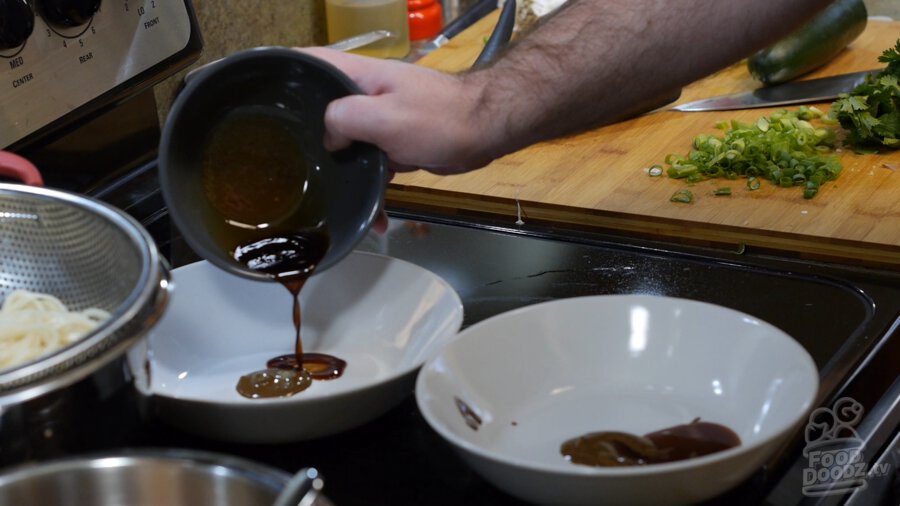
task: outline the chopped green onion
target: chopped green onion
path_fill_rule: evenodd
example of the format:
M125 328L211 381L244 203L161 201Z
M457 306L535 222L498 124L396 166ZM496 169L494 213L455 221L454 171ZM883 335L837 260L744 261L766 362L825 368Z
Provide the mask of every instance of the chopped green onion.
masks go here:
M700 182L704 180L704 176L701 174L697 173L693 173L687 176L687 182L692 184Z
M648 173L650 177L658 177L662 175L663 173L663 168L660 164L655 164L648 169Z
M695 165L673 165L668 169L667 173L669 177L674 178L684 178L688 176L697 172L699 168Z
M730 187L724 187L716 189L712 192L716 196L729 196L732 194L731 189Z
M734 180L740 177L748 177L747 187L753 190L758 189L763 178L780 187L802 186L811 181L819 185L837 179L842 169L840 160L834 153L837 137L835 130L829 127L814 126L813 121L826 122L822 111L814 107L801 106L797 111L782 110L760 118L754 124L746 124L736 121L720 122L715 125L717 129L723 130L723 136L700 134L694 138L691 151L686 154L668 154L664 162L670 167L665 171L670 178L683 179L692 184L708 179L721 178ZM809 192L804 186L804 196L819 191L818 185L814 192Z
M691 203L693 200L693 195L691 191L684 189L675 192L669 200L673 202L684 203Z
M818 193L819 185L817 182L811 181L807 181L804 186L804 191L803 196L806 200L812 198Z

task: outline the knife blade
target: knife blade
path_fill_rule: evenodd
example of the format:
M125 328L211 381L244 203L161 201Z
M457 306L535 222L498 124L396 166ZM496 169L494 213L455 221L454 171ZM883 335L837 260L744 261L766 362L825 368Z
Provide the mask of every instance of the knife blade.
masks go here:
M751 91L719 96L695 101L674 106L671 110L689 112L732 110L769 107L827 101L837 99L840 93L847 93L863 82L868 75L878 73L881 69L870 70L808 80L797 81L761 88Z

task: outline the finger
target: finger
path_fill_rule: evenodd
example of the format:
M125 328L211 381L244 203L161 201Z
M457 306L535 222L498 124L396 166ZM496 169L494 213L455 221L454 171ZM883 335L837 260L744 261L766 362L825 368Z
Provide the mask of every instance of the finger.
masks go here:
M403 172L412 172L420 169L418 166L403 164L396 162L392 160L389 160L389 169L392 173Z
M367 124L359 124L359 119L371 113L371 107L366 106L367 96L363 95L351 95L342 98L336 99L329 103L325 110L324 120L326 131L323 141L326 148L330 151L336 151L348 147L355 140L376 144L375 133L368 129Z
M381 210L373 223L373 230L379 234L383 234L387 231L388 227L388 218L385 212Z
M323 144L326 150L331 151L337 151L349 147L352 143L352 139L342 135L332 128L327 126L327 119L326 121L326 129L323 140Z
M386 232L389 224L389 221L386 213L384 209L384 200L382 200L380 210L379 208L378 214L373 224L373 229L377 234L382 234ZM394 178L395 172L392 170L388 169L387 180L389 182Z
M294 47L293 49L299 52L304 53L327 62L341 69L352 67L355 60L360 57L355 55L324 47Z
M349 139L380 145L378 136L384 131L383 126L391 123L387 115L391 114L383 106L379 106L377 97L371 97L367 95L350 95L333 101L327 106L325 114L325 123L327 131L334 137L334 141L339 144Z
M347 53L324 47L311 47L309 48L294 48L294 49L320 59L336 67L359 86L364 94L376 94L380 91L382 86L377 69L390 64L384 60Z

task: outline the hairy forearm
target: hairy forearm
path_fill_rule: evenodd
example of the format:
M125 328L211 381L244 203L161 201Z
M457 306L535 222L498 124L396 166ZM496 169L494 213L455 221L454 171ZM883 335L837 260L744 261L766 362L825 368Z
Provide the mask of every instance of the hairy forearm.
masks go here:
M498 156L542 140L566 135L620 119L677 92L683 86L737 61L788 33L828 4L831 0L570 0L567 5L523 37L492 67L463 76L467 85L478 90L480 117L492 137L490 157Z

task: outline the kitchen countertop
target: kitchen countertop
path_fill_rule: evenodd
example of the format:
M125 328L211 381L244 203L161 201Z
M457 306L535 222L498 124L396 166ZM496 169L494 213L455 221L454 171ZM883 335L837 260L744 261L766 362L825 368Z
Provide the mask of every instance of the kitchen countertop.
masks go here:
M580 228L693 243L716 244L729 249L775 250L802 257L866 263L894 268L900 265L900 182L900 152L874 155L840 154L845 168L837 181L826 184L814 199L804 200L796 189L782 189L767 184L755 192L735 190L729 199L703 195L722 181L703 182L691 187L696 200L688 206L668 202L673 192L687 187L683 181L646 177L645 168L663 161L668 153L686 153L695 134L716 133L715 122L734 119L749 123L778 109L685 113L663 109L572 137L541 143L500 159L484 169L456 176L437 176L421 171L396 175L388 191L388 205L397 208L422 208L441 212L484 214L515 222L520 211L530 220ZM815 77L878 67L877 56L896 40L900 22L871 19L865 32L832 62L809 76ZM446 71L459 71L471 64L496 20L496 13L485 18L419 63ZM677 103L758 87L742 62L686 87ZM827 110L828 103L816 105Z

